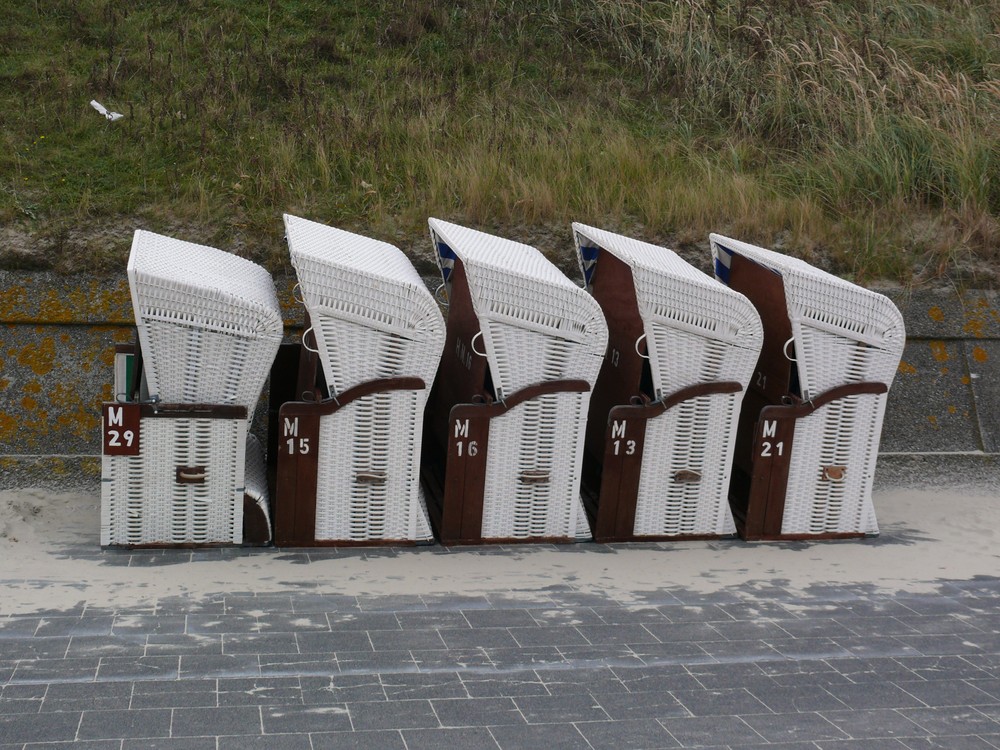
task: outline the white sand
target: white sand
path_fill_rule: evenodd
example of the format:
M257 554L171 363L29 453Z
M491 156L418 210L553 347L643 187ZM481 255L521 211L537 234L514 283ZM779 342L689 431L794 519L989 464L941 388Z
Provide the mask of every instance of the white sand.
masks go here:
M361 553L304 564L284 560L282 551L264 550L231 559L132 568L107 562L127 559L128 552L109 552L99 559L73 558L67 548L99 547L99 498L96 493L53 493L27 489L0 492L0 615L68 608L83 601L90 606L115 607L147 603L177 595L196 598L222 592L287 592L300 587L305 592L357 595L400 594L482 594L508 592L529 599L544 598L546 586L569 585L584 592L605 592L623 603L635 599L635 594L677 587L709 592L739 585L776 583L786 588L804 591L816 584L870 584L884 591L931 591L941 581L1000 575L1000 497L988 491L904 491L877 493L875 502L882 532L880 539L802 544L749 543L730 541L675 543L656 550L577 544L572 550L520 546L505 554L482 554L473 548L440 555L427 548L402 549L398 555L363 559ZM164 554L188 558L189 551L168 551Z

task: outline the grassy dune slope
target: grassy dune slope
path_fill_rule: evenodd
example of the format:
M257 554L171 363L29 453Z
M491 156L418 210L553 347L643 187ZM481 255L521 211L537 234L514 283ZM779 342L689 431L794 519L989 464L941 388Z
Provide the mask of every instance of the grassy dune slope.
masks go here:
M567 222L576 218L684 248L716 230L787 249L856 279L888 278L907 283L945 277L995 284L1000 248L1000 0L682 0L668 3L627 0L420 0L227 2L215 0L131 3L126 0L0 0L0 263L58 268L121 267L133 228L140 225L241 252L276 269L285 264L279 214L288 211L421 248L426 217L434 214L523 237L544 237L543 249L557 255L570 245ZM126 117L109 123L88 106L93 97Z

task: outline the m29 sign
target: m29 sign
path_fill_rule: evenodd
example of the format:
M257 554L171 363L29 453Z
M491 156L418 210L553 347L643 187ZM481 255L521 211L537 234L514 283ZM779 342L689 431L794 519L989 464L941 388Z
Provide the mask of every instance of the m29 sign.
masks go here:
M103 455L139 456L140 448L140 404L105 403L102 410Z

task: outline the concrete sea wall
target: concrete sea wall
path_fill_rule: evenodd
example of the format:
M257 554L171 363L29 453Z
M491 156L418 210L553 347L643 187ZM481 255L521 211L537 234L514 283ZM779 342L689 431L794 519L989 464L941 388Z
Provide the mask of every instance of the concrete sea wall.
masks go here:
M0 271L0 486L97 482L100 474L100 402L110 399L114 344L133 341L131 304L126 276L62 275L43 272ZM884 458L932 456L959 457L984 471L1000 471L1000 292L980 290L882 290L894 299L906 318L908 341L889 399L881 447ZM301 316L291 297L292 279L278 278L279 297L286 306L286 324L292 336Z

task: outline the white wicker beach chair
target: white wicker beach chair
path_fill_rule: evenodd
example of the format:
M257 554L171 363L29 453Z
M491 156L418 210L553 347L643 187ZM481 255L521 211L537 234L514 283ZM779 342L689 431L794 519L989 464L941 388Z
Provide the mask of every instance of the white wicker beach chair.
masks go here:
M591 490L599 496L594 516L595 536L599 541L732 535L736 533L728 501L731 460L741 402L760 352L763 335L759 316L750 301L685 262L671 250L574 222L574 238L587 288L600 303L610 328L609 351L594 391L588 428L588 465L604 468Z
M764 353L754 378L759 419L741 425L741 433L757 430L745 438L753 459L751 471L747 519L756 525L752 534L761 537L872 535L879 533L871 493L887 394L903 351L905 332L902 316L889 299L788 256L715 234L710 237L717 278L748 295L761 312L765 334ZM778 503L779 514L773 505L761 526L763 496L767 494Z
M116 432L109 444L106 424L102 477L102 546L158 546L244 543L244 512L264 518L254 526L267 532L267 492L261 451L247 444L248 421L281 340L283 325L273 283L265 270L245 260L219 250L137 230L127 267L136 322L144 383L150 402L105 404L105 422L121 417L122 408L137 415L127 441L138 449L125 455Z
M432 403L430 434L439 452L447 452L438 533L445 542L590 538L579 492L585 425L590 393L607 345L607 328L598 304L532 247L435 219L428 220L450 304L445 352Z
M406 256L392 245L286 214L284 218L289 251L312 328L303 341L314 338L327 389L311 412L307 405L282 407L282 413L306 419L318 409L324 413L319 419L316 452L315 516L311 540L301 538L310 530L287 531L279 510L279 543L383 543L405 541L428 541L433 539L420 482L420 459L423 412L444 343L444 322L438 306ZM287 449L287 435L283 435L278 448Z

